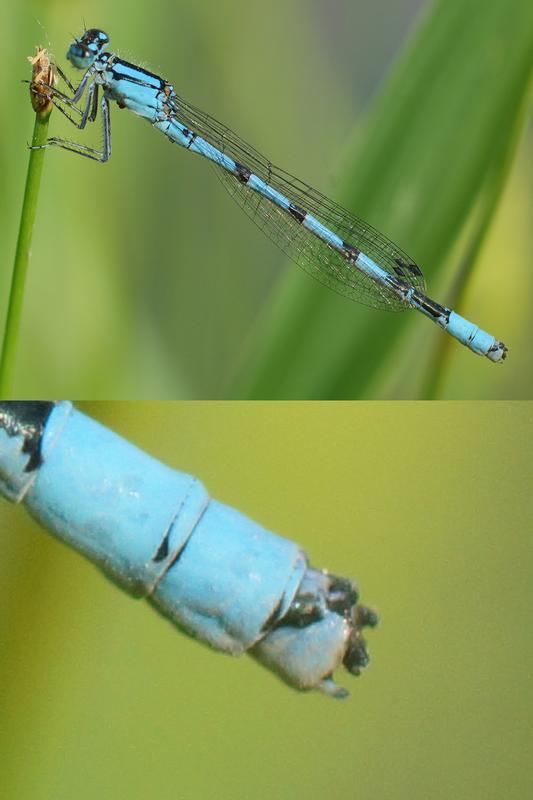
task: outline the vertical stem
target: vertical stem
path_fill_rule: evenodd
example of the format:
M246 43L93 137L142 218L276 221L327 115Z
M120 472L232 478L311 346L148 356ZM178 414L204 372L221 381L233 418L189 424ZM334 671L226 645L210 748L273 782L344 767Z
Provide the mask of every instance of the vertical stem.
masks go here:
M29 164L23 202L21 220L15 256L0 364L0 398L7 398L11 395L18 336L22 311L25 284L31 249L31 244L36 213L37 202L45 153L44 149L30 150ZM50 112L36 114L32 146L39 146L46 143Z

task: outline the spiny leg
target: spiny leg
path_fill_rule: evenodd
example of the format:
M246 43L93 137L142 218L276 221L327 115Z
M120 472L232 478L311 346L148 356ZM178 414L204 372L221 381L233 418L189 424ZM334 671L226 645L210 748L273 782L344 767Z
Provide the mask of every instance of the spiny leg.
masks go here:
M104 163L110 158L111 152L111 136L109 106L107 99L104 96L101 101L102 124L103 130L103 149L99 150L70 140L57 137L49 138L46 144L41 146L42 149L51 146L56 146L82 156Z
M73 94L75 94L76 90L74 86L66 75L60 67L56 64L54 64L55 69L60 78L61 78Z
M60 69L56 66L60 75L74 94L70 97L53 86L43 83L41 85L48 89L53 96L61 100L71 106L76 106L82 97L88 85L90 86L93 84L94 80L93 76L95 71L93 67L89 68L85 74L76 90Z
M88 90L87 100L84 109L68 104L67 105L68 110L61 105L66 101L56 97L52 97L52 101L55 107L77 128L81 130L85 128L87 121L92 122L96 120L98 109L98 84L92 83ZM71 115L70 111L75 111L81 116L81 120L74 119Z
M63 81L74 96L77 90L60 67L56 64L51 65L57 74ZM61 94L58 89L54 86L43 81L38 81L39 85L50 90L51 94L53 92ZM34 81L25 79L21 82L32 85ZM66 98L69 96L65 95L64 97ZM72 98L68 98L70 102ZM69 103L72 105L72 102Z
M97 110L97 91L95 96L95 86L97 88L97 84L93 81L89 83L87 101L84 108L80 108L77 104L87 88L87 84L92 75L91 69L84 76L76 91L72 84L62 70L55 64L57 72L74 94L70 97L53 86L42 82L39 83L39 87L47 89L56 108L73 124L80 129L85 128L88 117L90 121L95 121ZM78 122L63 108L62 103L81 116L81 122ZM91 108L91 101L93 101L92 110L89 117L89 112Z

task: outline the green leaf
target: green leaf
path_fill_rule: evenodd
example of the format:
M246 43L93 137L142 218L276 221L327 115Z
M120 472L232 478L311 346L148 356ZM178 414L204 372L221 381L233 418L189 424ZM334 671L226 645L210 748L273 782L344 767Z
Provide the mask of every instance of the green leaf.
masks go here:
M505 172L518 138L515 131L521 122L530 74L530 59L533 43L533 6L525 0L481 2L441 0L434 5L395 68L368 115L362 131L357 131L342 169L341 203L396 241L422 265L429 282L429 295L446 304L445 286L455 282L455 295L459 297L484 236L477 235L474 249L465 236L481 201L493 216L505 180L489 180L488 176ZM286 275L256 329L245 366L232 388L233 396L255 398L342 398L386 396L387 381L401 363L401 396L417 397L421 385L435 385L434 346L444 334L417 313L389 314L367 310L337 297L292 268ZM458 307L457 311L505 341L505 332L492 330L490 319L477 319L469 308ZM462 358L477 361L474 368L499 369L452 342ZM471 261L456 272L470 249ZM407 329L411 329L416 343L411 347ZM498 303L497 285L493 294L495 309ZM483 235L488 226L480 224Z

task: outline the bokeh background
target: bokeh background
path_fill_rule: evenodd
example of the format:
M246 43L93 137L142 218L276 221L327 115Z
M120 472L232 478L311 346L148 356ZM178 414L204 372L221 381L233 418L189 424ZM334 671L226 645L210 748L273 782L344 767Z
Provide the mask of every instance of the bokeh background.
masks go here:
M529 328L532 282L527 200L525 101L533 36L533 8L528 0L439 0L303 0L174 2L29 0L0 4L6 75L0 86L0 326L5 312L33 121L24 78L30 70L25 60L37 43L48 46L64 67L67 46L86 24L107 29L118 54L171 78L179 93L231 126L270 158L337 199L397 241L425 267L432 295L509 343L511 357L501 370L466 351L417 314L390 315L365 309L331 293L303 274L269 243L226 194L209 166L181 151L135 116L113 109L113 158L106 167L57 151L47 153L26 298L14 395L107 398L524 398L532 396L533 375ZM55 112L50 132L72 136L73 129ZM100 131L92 130L83 139L98 144Z
M522 403L357 403L197 403L81 404L81 408L173 466L200 476L214 497L233 505L270 528L303 544L315 565L358 578L364 601L380 609L382 625L368 636L373 661L363 678L341 677L353 694L347 702L292 691L246 656L236 660L217 654L183 636L145 604L126 597L79 556L45 534L20 508L0 500L0 796L24 800L113 798L187 800L235 797L352 800L440 800L524 800L531 786L533 634L531 629L533 548L531 536L533 454L531 440L533 405Z

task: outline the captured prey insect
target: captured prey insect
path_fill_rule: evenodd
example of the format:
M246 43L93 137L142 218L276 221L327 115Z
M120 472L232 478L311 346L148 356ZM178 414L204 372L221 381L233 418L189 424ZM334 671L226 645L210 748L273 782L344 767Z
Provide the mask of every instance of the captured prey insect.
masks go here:
M352 581L311 567L301 547L266 530L237 511L210 498L202 483L189 475L171 469L74 408L70 402L5 402L0 402L0 494L24 506L47 530L87 557L121 588L135 597L144 598L181 629L216 649L236 656L247 652L293 687L302 690L316 689L340 699L349 693L335 684L332 675L343 664L351 674L358 676L369 660L362 629L377 625L376 612L358 603L358 589Z
M63 73L59 71L73 95L68 95L50 87L56 105L79 130L96 120L100 108L103 128L103 147L101 151L66 139L51 138L45 146L55 145L101 162L107 161L111 155L110 102L114 102L146 119L173 142L206 158L214 164L226 188L258 226L289 256L315 279L344 296L375 308L396 311L414 309L422 313L471 350L498 363L506 358L507 346L456 313L426 296L424 276L419 266L390 240L319 192L271 163L229 129L176 94L172 85L162 78L105 50L110 39L102 30L89 29L69 47L67 58L74 67L86 71L76 91ZM99 101L100 88L104 94Z

